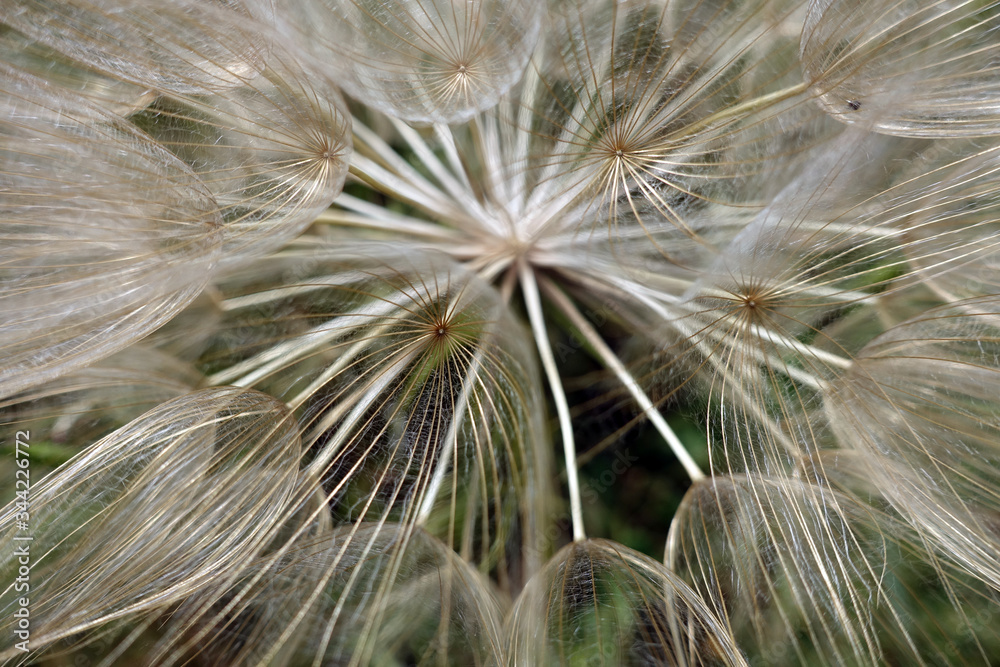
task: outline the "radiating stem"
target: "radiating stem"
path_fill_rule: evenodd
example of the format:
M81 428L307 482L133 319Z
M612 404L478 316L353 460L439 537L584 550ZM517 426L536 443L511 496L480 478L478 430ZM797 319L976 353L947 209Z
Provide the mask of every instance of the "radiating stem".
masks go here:
M523 261L519 266L522 289L536 344L554 399L561 430L569 491L574 541L586 540L583 523L582 505L576 463L576 451L568 402L561 382L547 335L538 288L532 269Z
M595 351L601 360L619 379L637 402L646 416L661 435L684 467L691 480L696 482L705 478L705 474L691 457L679 439L632 375L575 306L555 285L548 281L542 281L542 287L555 304L571 321Z

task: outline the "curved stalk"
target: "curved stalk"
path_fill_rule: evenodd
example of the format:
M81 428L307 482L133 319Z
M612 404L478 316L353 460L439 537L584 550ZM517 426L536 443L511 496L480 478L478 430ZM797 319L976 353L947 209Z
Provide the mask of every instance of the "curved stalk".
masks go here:
M520 264L520 279L528 313L539 354L554 398L561 430L569 491L574 541L581 541L586 539L583 523L582 506L576 463L576 452L569 407L554 359L544 322L537 282L531 268L525 263Z
M637 402L646 416L661 435L685 469L693 483L705 478L705 474L693 459L647 395L618 358L568 298L550 282L544 281L542 287L555 304L570 320L596 352L599 358L618 378Z

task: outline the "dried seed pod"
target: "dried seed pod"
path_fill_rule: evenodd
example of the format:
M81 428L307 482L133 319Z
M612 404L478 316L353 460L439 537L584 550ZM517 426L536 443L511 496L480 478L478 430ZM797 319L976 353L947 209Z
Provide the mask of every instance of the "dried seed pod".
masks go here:
M141 0L11 0L0 7L0 22L75 60L120 79L150 88L181 93L201 92L237 86L263 69L269 40L253 26L252 20L267 21L272 12L270 0L173 0L168 3L148 3Z
M369 0L308 0L279 7L279 14L323 64L331 79L354 97L386 113L409 121L447 123L466 120L478 111L489 108L520 78L540 33L543 3L535 0L391 0L377 3Z
M192 624L206 634L198 649L201 659L220 664L376 664L469 665L504 664L500 606L486 579L445 544L423 531L389 523L361 523L302 540L282 556L269 561L254 583L252 569L247 575L247 588L240 591L241 602L220 617L204 615Z
M32 485L30 502L32 623L31 648L38 652L54 641L116 621L140 622L197 592L212 599L234 585L246 564L261 552L287 517L298 479L300 451L295 420L282 404L257 392L235 388L214 388L188 394L160 405L87 449L44 481ZM4 567L16 569L17 506L5 507L0 523L7 539L3 547ZM18 593L10 586L1 599L5 609L15 606Z
M844 123L861 123L880 132L900 136L923 137L995 136L1000 132L1000 5L976 0L951 0L927 3L920 0L811 0L802 31L801 56L803 67L821 106L831 115Z
M223 260L232 261L273 250L300 234L341 192L346 177L351 148L351 123L340 95L286 51L274 51L263 73L238 85L210 95L163 95L142 110L129 116L130 120L175 154L199 176L218 202L223 225Z
M507 627L511 665L573 665L597 660L605 664L624 665L746 665L727 629L695 592L661 564L640 553L606 540L585 540L565 546L525 587L509 619Z
M992 296L955 302L920 314L877 336L857 354L853 368L831 387L824 400L828 418L843 448L859 452L868 462L871 476L898 513L912 523L923 539L940 553L996 589L1000 589L1000 501L996 489L1000 481L1000 412L996 399L1000 389L1000 300Z
M296 410L302 425L304 444L311 451L310 474L321 480L336 525L384 521L421 526L471 561L496 574L502 589L515 589L523 572L534 570L542 553L537 526L547 502L548 449L541 425L537 372L526 333L510 316L496 291L448 258L405 247L354 244L353 249L307 239L227 277L221 284L225 317L202 363L210 370L209 383L251 386L282 399Z
M47 91L38 80L7 71L0 72L0 239L0 395L8 395L94 361L126 347L163 324L198 295L210 276L221 240L218 205L199 179L173 155L127 124L86 104L82 99Z

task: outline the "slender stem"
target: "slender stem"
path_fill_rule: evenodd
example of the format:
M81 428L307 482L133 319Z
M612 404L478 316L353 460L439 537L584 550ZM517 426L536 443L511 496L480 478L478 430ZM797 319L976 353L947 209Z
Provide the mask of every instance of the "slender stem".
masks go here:
M516 284L518 272L516 267L512 265L507 267L506 272L500 286L500 291L502 302L505 304L509 304L512 296L514 287Z
M450 166L451 171L460 179L466 191L473 192L472 186L470 182L453 134L451 128L447 125L438 123L434 125L434 132Z
M357 356L375 340L386 333L396 322L391 319L352 344L345 353L339 355L335 362L325 367L325 370L302 391L287 402L291 409L296 410L317 393L325 385L342 372L349 366L357 361Z
M394 304L386 302L377 302L367 307L369 310L334 317L313 327L303 334L275 345L252 357L222 370L206 379L210 386L226 384L248 387L269 374L321 349L331 346L335 341L348 335L357 328L385 316L392 311Z
M767 328L756 325L751 325L750 330L756 337L763 339L792 351L826 364L830 366L844 370L852 368L854 364L853 360L799 341Z
M485 282L490 283L503 271L511 265L511 258L505 256L493 257L480 255L465 264L469 270L477 274Z
M555 304L570 320L596 352L602 362L613 372L632 395L650 421L661 435L685 469L692 481L696 482L705 478L705 474L695 462L650 399L614 353L606 344L600 336L569 299L549 281L543 281L542 287Z
M418 132L402 121L394 118L389 118L398 133L409 145L413 150L418 158L432 175L444 188L447 193L466 210L479 219L487 216L466 183L459 183L435 154Z
M726 338L709 329L704 337L696 337L698 327L685 324L685 318L696 313L687 309L687 304L676 304L671 302L668 306L644 293L646 289L641 284L621 279L615 279L615 284L634 296L639 301L684 336L703 356L705 360L727 383L742 398L743 402L758 420L770 426L769 432L792 457L800 455L800 450L781 428L746 391L741 382L737 381L725 363L720 361L714 350L706 343L708 339L724 343ZM618 292L609 292L606 284L588 278L574 270L571 277L579 282L592 285L594 289L610 295ZM819 379L795 368L796 378L801 382L817 389L823 389ZM773 366L777 363L769 357L762 357L758 350L754 350L755 358L762 359ZM778 362L777 366L787 371L792 370L786 364ZM590 459L580 457L579 461L581 465Z
M682 327L677 314L668 312L665 307L684 311L684 315L700 315L698 311L691 310L689 304L682 303L672 295L649 289L643 284L620 278L612 277L614 285L635 297L685 335L691 337L695 330ZM778 332L756 325L751 325L750 330L754 336L832 367L840 369L850 369L854 362L850 359L796 340ZM753 351L755 358L775 368L781 368L790 376L816 389L822 389L826 386L823 380L803 370L790 366L779 358L757 351ZM593 285L598 289L605 289L605 284L592 279L578 271L567 271L575 280ZM707 330L704 335L716 341L726 342L728 334L724 331ZM715 296L731 296L728 292L717 290ZM651 292L655 299L649 296Z
M689 137L696 132L715 123L747 113L768 105L783 101L807 91L810 85L805 82L761 96L733 106L725 108L697 122L684 126L682 131Z
M545 326L538 287L532 269L524 262L519 265L522 290L537 347L554 399L561 430L569 491L574 541L586 540L583 523L582 505L576 463L576 451L568 402L557 370Z
M335 203L353 212L334 209L327 209L318 215L314 222L335 225L341 227L357 227L388 232L398 235L402 232L416 236L451 242L464 238L452 229L406 216L392 213L351 196L342 194ZM373 216L381 212L378 218Z

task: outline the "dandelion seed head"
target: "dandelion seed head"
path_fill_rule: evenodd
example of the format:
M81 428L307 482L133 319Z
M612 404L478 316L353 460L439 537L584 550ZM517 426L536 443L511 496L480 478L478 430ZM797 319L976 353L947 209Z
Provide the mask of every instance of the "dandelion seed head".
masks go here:
M150 0L14 0L0 14L0 175L0 349L0 424L47 433L57 449L86 448L30 491L38 561L32 568L32 656L0 643L0 659L58 660L63 647L115 642L108 659L147 664L786 664L964 664L1000 652L988 622L1000 607L1000 407L1000 234L999 1L958 0L182 0L159 12ZM679 506L667 525L635 526L635 535L666 535L662 562L591 534L599 496L585 478L611 446L622 445L607 486L655 510ZM669 484L621 483L658 472L627 454L638 422L644 450L672 457ZM627 427L594 436L594 413L612 402ZM16 503L0 516L7 550L16 542ZM0 609L17 605L8 586Z

